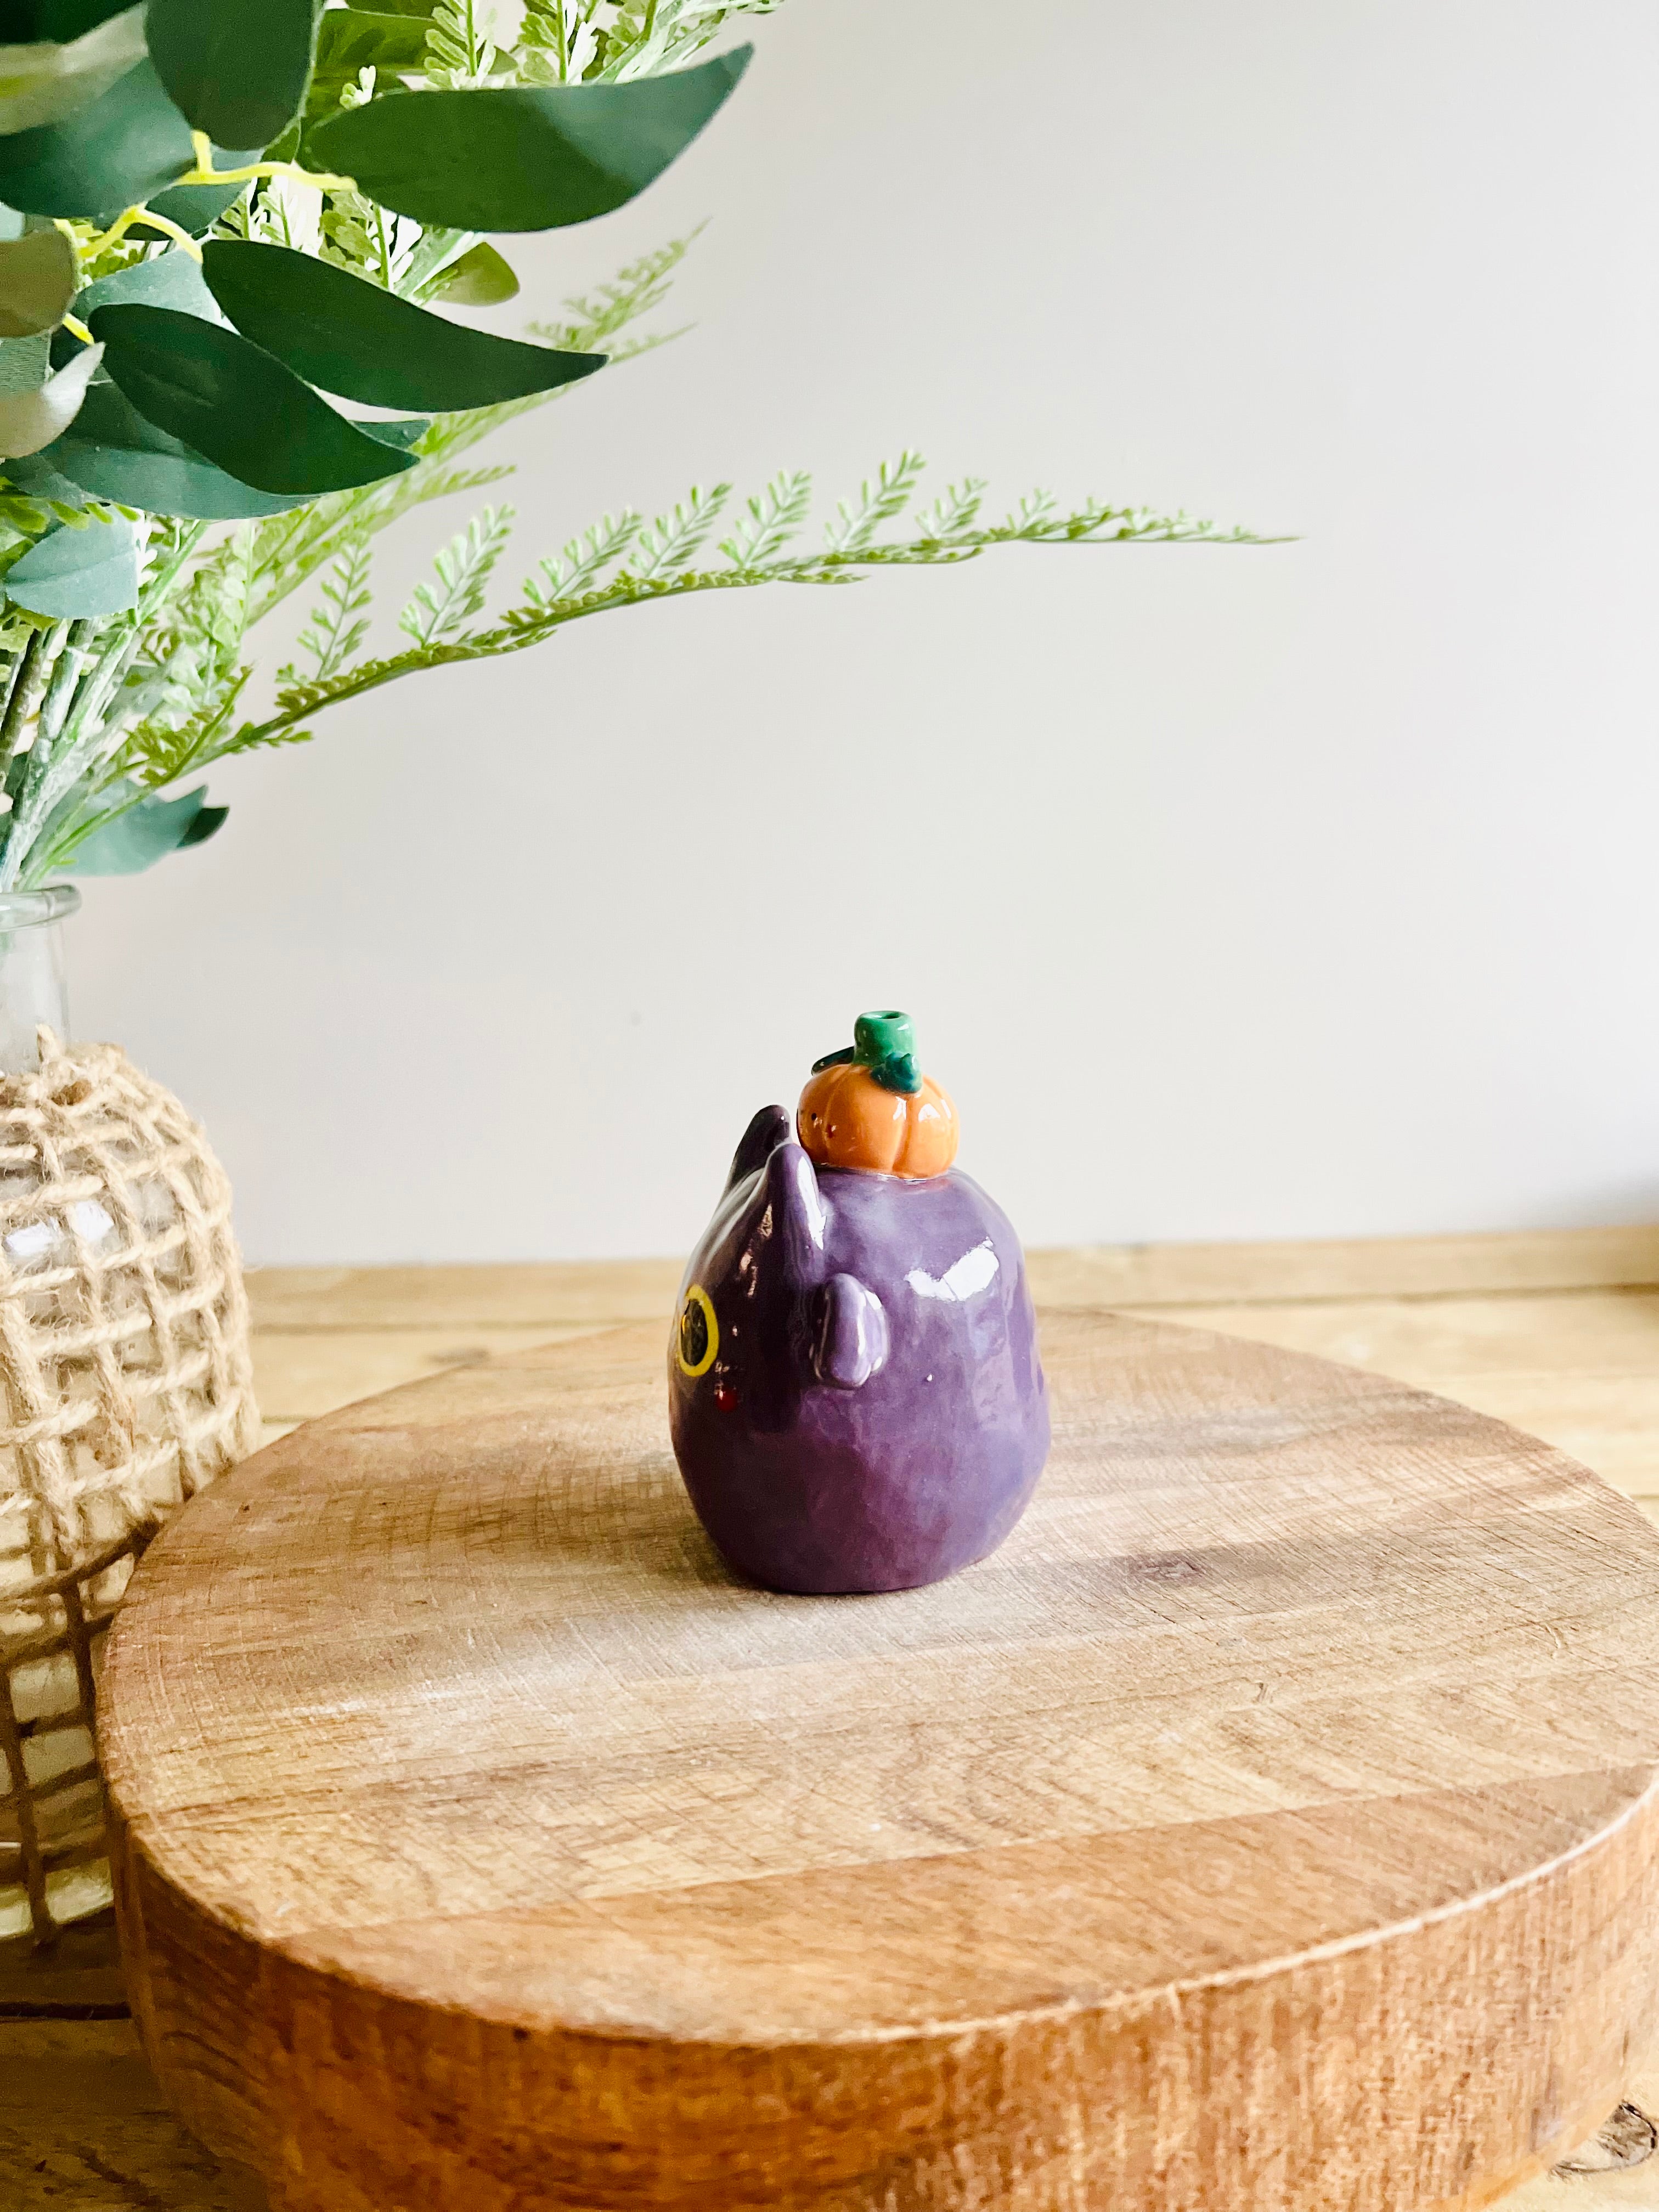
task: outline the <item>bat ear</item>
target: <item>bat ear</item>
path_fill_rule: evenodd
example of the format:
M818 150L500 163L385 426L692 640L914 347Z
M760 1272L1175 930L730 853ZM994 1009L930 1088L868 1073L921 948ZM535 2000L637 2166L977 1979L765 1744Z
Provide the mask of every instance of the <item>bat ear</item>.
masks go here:
M828 1217L811 1161L799 1144L790 1136L776 1145L766 1160L763 1178L764 1205L762 1234L775 1240L786 1276L799 1285L811 1285L822 1280L825 1269L824 1243Z
M832 1275L814 1295L812 1367L820 1382L842 1389L859 1389L885 1365L890 1346L887 1316L878 1297L854 1275L842 1273Z
M761 1108L749 1124L733 1157L726 1187L727 1192L763 1165L775 1150L793 1135L793 1119L783 1106L774 1104Z

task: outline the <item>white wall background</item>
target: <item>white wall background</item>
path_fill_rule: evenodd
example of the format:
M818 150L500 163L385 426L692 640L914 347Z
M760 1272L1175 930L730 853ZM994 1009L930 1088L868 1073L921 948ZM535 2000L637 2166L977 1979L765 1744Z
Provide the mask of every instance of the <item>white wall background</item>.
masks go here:
M513 246L530 313L704 216L714 217L675 302L696 332L505 434L522 520L509 576L609 505L661 506L690 483L810 464L831 495L908 441L948 471L1158 502L1303 536L1274 550L1012 550L960 573L889 574L854 591L740 593L597 621L511 663L418 678L327 717L313 746L216 772L234 813L217 842L132 881L92 884L72 941L79 1030L119 1037L204 1118L237 1182L244 1243L262 1262L512 1258L673 1250L696 1235L750 1110L796 1088L866 1005L906 1005L964 1121L963 1158L1034 1242L1344 1234L1620 1220L1659 1207L1659 755L1656 731L1659 20L1648 0L795 0L759 26L750 77L706 140L635 206L587 230ZM385 555L386 629L427 545L465 518L428 509Z

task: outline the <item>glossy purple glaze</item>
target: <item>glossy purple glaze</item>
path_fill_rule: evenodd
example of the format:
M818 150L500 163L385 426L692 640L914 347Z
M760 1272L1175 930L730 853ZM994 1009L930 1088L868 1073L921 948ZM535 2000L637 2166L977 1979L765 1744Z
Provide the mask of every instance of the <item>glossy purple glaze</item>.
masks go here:
M822 1595L898 1589L932 1583L986 1556L1008 1534L1030 1497L1049 1446L1048 1408L1020 1243L1005 1215L969 1178L955 1170L921 1182L853 1170L813 1170L782 1107L758 1114L738 1148L724 1200L687 1268L669 1355L671 1429L678 1460L698 1516L729 1564L752 1580L783 1591Z

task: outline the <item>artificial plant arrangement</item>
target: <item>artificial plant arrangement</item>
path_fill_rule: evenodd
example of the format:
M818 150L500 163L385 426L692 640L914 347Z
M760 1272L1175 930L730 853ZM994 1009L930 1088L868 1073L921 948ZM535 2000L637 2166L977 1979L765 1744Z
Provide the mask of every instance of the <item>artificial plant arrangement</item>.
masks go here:
M742 77L749 49L694 59L728 21L780 0L380 0L372 8L300 0L0 0L0 893L69 873L127 873L214 833L225 815L190 778L227 755L304 740L320 711L417 671L523 650L588 615L672 596L774 582L836 584L877 566L963 562L991 545L1240 538L1188 520L1090 501L1070 514L1035 495L1000 523L981 520L982 483L952 484L904 536L886 534L912 504L921 463L908 452L842 504L818 544L803 544L812 489L805 472L782 473L744 504L711 553L732 488L696 489L665 517L609 516L540 563L510 605L487 615L485 590L507 545L513 510L487 506L444 550L398 617L398 649L368 651L372 540L412 508L505 475L461 459L489 432L651 343L621 334L660 300L685 242L669 244L520 339L485 333L442 312L501 306L519 289L509 264L485 236L588 222L635 198L700 132ZM248 713L247 631L313 577L319 602L269 702Z

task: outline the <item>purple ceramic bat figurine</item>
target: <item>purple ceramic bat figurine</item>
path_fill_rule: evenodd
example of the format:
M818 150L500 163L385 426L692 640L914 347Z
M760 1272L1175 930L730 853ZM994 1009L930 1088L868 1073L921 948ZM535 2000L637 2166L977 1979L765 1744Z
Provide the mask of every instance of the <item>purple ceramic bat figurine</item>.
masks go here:
M816 1595L896 1590L934 1582L987 1556L1008 1534L1029 1501L1049 1447L1048 1409L1021 1246L1006 1216L969 1177L954 1170L956 1119L948 1097L917 1072L908 1018L886 1013L860 1017L854 1047L817 1064L794 1122L781 1105L761 1109L738 1144L722 1202L687 1267L669 1352L671 1430L679 1467L702 1524L734 1570L775 1590Z

